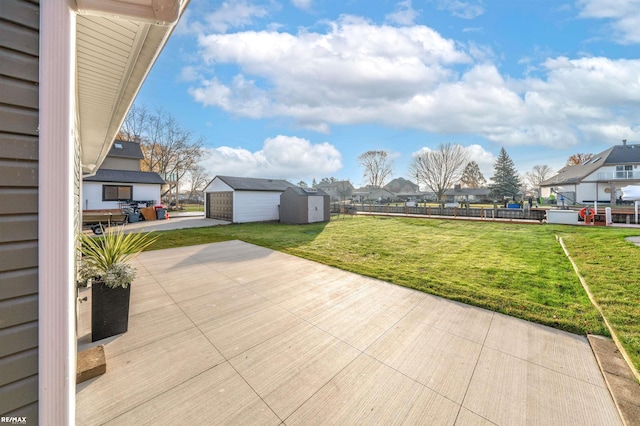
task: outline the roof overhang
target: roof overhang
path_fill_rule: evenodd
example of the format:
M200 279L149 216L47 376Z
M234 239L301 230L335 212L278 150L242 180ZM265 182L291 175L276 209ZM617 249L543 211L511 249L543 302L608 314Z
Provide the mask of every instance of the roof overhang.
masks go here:
M130 108L144 81L176 25L189 0L76 0L78 13L76 28L76 70L77 126L82 155L82 168L84 173L94 173L104 160Z

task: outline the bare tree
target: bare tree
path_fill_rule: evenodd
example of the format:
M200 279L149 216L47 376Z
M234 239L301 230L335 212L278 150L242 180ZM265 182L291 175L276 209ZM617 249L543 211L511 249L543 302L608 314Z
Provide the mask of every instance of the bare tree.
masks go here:
M166 180L173 182L176 188L187 172L197 165L204 155L202 139L195 139L191 132L181 127L179 123L168 113L160 109L151 112L144 106L134 106L127 116L119 133L120 137L130 140L139 142L144 155L141 166L141 170L157 172ZM167 189L163 195L167 193L171 189Z
M486 180L480 170L478 165L476 161L470 161L466 166L463 172L460 180L460 184L464 187L469 188L479 188L486 185Z
M540 184L552 176L554 172L552 168L547 165L535 165L531 171L526 173L526 180L536 192L539 198L541 194Z
M465 149L461 146L449 143L442 144L435 150L426 150L414 156L413 162L410 166L410 173L435 193L437 200L442 201L445 191L454 186L461 178L463 170L469 159L469 155Z
M188 170L186 178L189 185L189 196L192 200L200 192L204 190L206 186L211 180L209 172L201 165L197 164Z
M142 105L134 104L129 111L122 125L117 137L121 140L139 142L141 138L146 137L152 114L148 110L146 106Z
M566 164L567 166L578 165L592 158L593 158L594 154L590 153L585 154L581 153L576 153L578 154L574 154L569 157Z
M368 186L375 188L379 188L383 186L386 180L392 173L392 163L386 150L371 150L363 153L357 158L364 170L363 175Z
M336 187L337 195L340 196L341 200L344 201L353 194L353 190L354 188L350 181L348 180L344 180L342 181L337 181L336 183Z

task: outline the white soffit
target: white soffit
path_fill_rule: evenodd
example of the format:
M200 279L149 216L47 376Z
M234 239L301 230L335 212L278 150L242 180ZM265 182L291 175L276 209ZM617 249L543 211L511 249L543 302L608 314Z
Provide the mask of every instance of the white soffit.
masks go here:
M127 113L146 77L169 37L175 25L158 25L145 22L111 14L89 13L85 10L78 9L76 32L77 70L77 100L78 126L82 149L83 172L88 173L94 172L104 159ZM189 0L183 0L179 10L181 15ZM129 2L112 2L138 4L141 0L133 0ZM171 0L179 4L181 0ZM101 0L108 4L109 0Z

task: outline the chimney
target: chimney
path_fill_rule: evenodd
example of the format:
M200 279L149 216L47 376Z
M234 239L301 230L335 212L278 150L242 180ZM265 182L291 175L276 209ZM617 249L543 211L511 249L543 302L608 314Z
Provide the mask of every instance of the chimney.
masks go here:
M626 144L627 140L625 139L622 140L622 145L625 146L626 146Z

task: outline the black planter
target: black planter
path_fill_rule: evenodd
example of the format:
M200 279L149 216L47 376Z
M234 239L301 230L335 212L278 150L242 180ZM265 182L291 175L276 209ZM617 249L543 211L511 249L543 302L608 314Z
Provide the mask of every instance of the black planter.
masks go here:
M121 287L111 288L100 282L93 282L91 287L92 295L92 314L91 318L92 326L92 342L127 332L128 327L130 296L131 284L125 288Z

